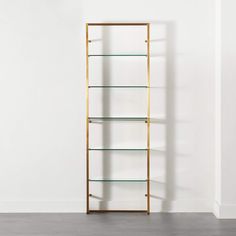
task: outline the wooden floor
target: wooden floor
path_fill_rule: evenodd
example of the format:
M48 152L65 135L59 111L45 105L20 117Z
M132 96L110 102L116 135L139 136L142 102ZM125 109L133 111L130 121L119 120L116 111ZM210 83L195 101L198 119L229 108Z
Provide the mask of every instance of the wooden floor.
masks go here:
M152 213L149 216L143 213L114 213L92 214L89 215L76 213L70 213L66 214L58 213L51 213L33 214L29 213L19 214L0 214L0 236L55 236L53 235L61 236L236 236L236 220L218 220L211 214L201 213L197 214L193 213Z

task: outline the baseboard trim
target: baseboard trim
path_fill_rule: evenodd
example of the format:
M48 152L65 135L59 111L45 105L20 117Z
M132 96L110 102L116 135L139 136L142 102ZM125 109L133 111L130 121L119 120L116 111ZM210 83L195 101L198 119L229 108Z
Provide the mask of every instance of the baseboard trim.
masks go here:
M86 202L82 200L76 201L70 200L72 201L0 201L0 212L3 213L20 212L24 213L37 212L48 212L52 213L67 212L73 212L82 213L86 212L85 205L86 207ZM151 212L212 212L212 208L210 202L205 199L180 199L182 200L169 201L157 200L151 201ZM120 208L129 210L132 209L145 209L146 206L145 201L134 201L130 200L128 201L91 201L91 209L120 209Z
M214 211L214 215L219 219L236 219L236 204L220 204L217 202L215 202Z
M30 213L34 212L45 213L55 213L74 212L82 212L80 213L86 212L85 207L85 202L83 201L0 201L0 212L3 213Z

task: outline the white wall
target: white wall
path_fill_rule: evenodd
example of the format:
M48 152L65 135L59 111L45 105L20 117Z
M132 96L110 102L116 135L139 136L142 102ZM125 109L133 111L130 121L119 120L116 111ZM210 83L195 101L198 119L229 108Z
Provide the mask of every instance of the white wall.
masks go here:
M152 59L152 83L160 88L153 89L152 114L159 121L153 125L152 139L153 147L158 150L152 152L152 211L212 211L214 192L214 105L214 18L214 0L148 1L103 1L1 1L0 12L1 17L0 22L1 35L0 42L1 77L0 92L1 96L0 175L0 211L85 211L85 22L128 21L151 21ZM133 193L123 185L111 190L95 188L100 196L104 196L102 203L95 201L94 208L99 204L115 207L140 207L145 203L141 199L129 197L121 200L122 194L129 196ZM122 162L115 162L116 156L106 165L115 169ZM144 194L142 187L135 187L135 193ZM136 170L140 170L143 164L139 157ZM127 173L118 171L116 175ZM116 95L112 92L109 96ZM120 154L119 158L125 159Z
M219 140L220 140L221 150L219 149L218 161L217 180L218 186L217 190L215 211L217 216L220 218L236 218L236 194L235 181L236 175L235 168L236 164L235 153L236 126L235 124L236 116L235 99L236 101L235 88L235 80L236 72L235 68L236 50L235 42L236 38L236 30L232 26L236 19L235 14L236 2L232 0L227 0L225 1L221 1L220 9L221 19L221 31L219 37L221 37L220 43L221 49L221 59L218 71L220 74L220 78L219 82L220 86L218 107L222 110L218 114L220 122L218 128L221 134Z

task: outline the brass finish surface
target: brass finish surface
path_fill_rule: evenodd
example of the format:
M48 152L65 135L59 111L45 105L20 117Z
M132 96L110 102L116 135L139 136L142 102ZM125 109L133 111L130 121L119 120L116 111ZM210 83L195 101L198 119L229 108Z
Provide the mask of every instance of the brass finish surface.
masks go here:
M151 25L147 24L147 63L147 82L148 88L147 87L148 95L148 99L147 97L148 102L147 113L147 212L149 215L150 211L150 26Z
M89 26L146 26L149 24L147 23L88 23Z
M143 213L147 213L147 210L124 210L120 209L122 210L90 210L89 213L101 213L99 212L104 213L115 212L120 213L118 212L122 213L124 212L129 213L133 213L137 212L136 213L138 212Z
M89 43L88 36L88 24L86 24L86 209L87 215L89 212L89 117L89 88L88 90L89 82L89 70L88 49L89 51L88 44Z

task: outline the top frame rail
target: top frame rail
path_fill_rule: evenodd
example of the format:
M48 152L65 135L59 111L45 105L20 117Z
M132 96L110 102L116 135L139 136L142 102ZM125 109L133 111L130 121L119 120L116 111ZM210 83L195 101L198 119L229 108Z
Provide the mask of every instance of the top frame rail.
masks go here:
M146 26L150 23L87 23L88 26Z

